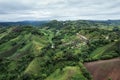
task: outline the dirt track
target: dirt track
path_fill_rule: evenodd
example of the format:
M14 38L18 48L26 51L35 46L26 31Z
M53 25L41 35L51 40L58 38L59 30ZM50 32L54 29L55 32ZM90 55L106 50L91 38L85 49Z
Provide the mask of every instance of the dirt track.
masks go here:
M115 58L117 59L103 60L92 62L86 63L84 64L88 70L92 75L94 80L106 80L110 79L115 80L120 80L120 58Z

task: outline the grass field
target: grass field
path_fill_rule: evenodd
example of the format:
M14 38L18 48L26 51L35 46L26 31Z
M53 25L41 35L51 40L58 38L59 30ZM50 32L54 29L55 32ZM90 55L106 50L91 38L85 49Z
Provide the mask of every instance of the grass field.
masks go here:
M105 55L106 50L109 50L110 52L111 48L112 47L116 44L115 43L114 41L113 43L111 43L102 47L100 47L95 50L91 53L90 57L94 59L100 58L104 53Z
M58 69L47 78L46 80L86 80L86 79L82 74L79 67L75 66L74 67L70 66L65 67L62 71L59 69Z

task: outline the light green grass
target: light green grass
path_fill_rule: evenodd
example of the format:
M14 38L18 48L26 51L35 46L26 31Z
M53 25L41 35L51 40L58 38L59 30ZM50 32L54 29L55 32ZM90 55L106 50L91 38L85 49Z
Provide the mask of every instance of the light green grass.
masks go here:
M2 44L1 46L0 44L0 52L2 52L8 50L13 47L12 44L13 42L17 42L18 43L22 38L21 34L20 36L17 37L12 39L11 40L7 42Z
M41 60L40 58L35 58L28 66L25 71L25 73L32 74L39 74L40 70L40 66Z
M33 44L31 49L33 50L31 50L34 55L37 56L39 55L41 50L44 46L44 45L34 40L35 41L32 41Z
M96 58L94 59L98 58L103 54L104 54L105 51L110 48L116 43L114 42L112 43L111 43L102 47L97 48L96 50L92 52L90 56L92 58Z
M86 79L82 74L79 67L75 66L74 67L72 66L68 66L64 68L62 72L60 69L57 69L54 73L50 73L52 74L47 78L44 80L86 80Z
M0 34L0 39L1 39L5 36L9 34L12 30L12 28L8 28L10 29L7 29L7 31Z

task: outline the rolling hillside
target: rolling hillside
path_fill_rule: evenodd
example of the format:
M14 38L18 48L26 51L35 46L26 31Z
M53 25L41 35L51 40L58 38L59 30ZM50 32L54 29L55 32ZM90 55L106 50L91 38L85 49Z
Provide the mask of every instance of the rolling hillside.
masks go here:
M107 24L102 22L80 21L52 21L50 22L45 24L40 27L24 26L0 27L0 66L1 64L0 71L0 80L91 80L95 79L95 80L99 77L94 78L94 74L90 72L89 71L89 64L85 69L84 63L89 62L102 60L116 58L120 57L120 31L119 27L115 27ZM105 26L109 27L109 29L108 30ZM117 68L115 67L111 65L112 67ZM100 64L98 65L102 65L104 64ZM103 26L105 27L104 29ZM94 69L94 64L93 67Z

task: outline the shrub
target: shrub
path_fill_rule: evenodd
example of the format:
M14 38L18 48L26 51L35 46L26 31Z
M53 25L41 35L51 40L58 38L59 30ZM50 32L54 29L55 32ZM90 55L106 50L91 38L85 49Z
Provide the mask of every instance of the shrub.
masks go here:
M81 70L83 75L89 80L93 80L91 75L90 74L81 62L80 61L79 66Z

